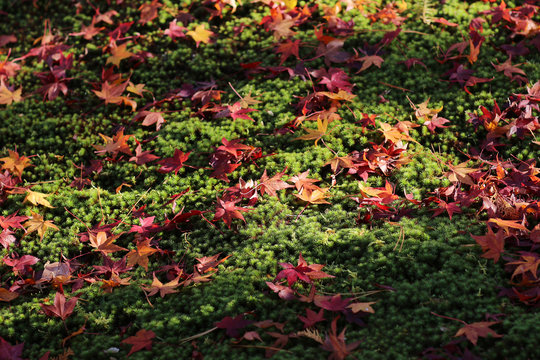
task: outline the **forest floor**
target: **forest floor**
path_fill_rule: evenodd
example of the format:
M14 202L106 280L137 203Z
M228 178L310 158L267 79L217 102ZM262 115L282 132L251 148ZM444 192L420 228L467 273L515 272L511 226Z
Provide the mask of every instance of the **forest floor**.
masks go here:
M539 168L540 10L535 1L381 0L312 1L228 0L184 1L95 0L27 1L5 0L0 13L0 359L231 359L277 358L282 359L540 359L540 279Z

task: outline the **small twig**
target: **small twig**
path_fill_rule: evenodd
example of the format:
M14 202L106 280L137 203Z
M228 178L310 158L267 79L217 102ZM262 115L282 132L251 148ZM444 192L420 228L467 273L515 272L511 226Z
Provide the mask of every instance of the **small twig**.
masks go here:
M469 325L464 321L459 319L446 316L442 315L440 315L432 311L431 314L445 319L457 321L463 323L465 325Z
M378 80L377 82L383 85L393 88L403 91L408 92L412 92L412 90L401 87L384 82Z
M200 333L180 340L180 344L182 344L193 340L206 335L218 329L217 326L206 331Z

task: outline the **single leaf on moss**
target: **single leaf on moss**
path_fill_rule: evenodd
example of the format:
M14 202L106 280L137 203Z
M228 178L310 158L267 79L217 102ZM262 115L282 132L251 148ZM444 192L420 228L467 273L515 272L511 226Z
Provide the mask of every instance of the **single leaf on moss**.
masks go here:
M142 289L149 292L147 296L152 296L159 293L162 298L167 294L176 293L179 291L175 289L182 284L179 283L180 275L171 281L164 284L156 277L155 273L153 273L153 279L152 283L150 287L143 286Z
M127 356L129 356L134 353L141 350L145 349L150 351L152 347L153 338L155 338L155 333L150 330L141 329L137 332L135 336L129 337L121 341L124 344L128 344L133 345L129 352Z
M126 59L134 55L134 54L128 51L127 48L128 43L123 44L119 46L111 48L111 56L107 59L106 64L110 63L117 67L119 67L120 62L124 59Z
M46 194L38 192L30 191L32 190L27 189L27 193L25 198L24 199L23 203L28 202L29 202L34 205L41 205L50 208L55 208L44 198L50 196L50 194Z
M317 146L317 143L322 137L323 136L327 134L328 121L327 119L321 120L319 116L317 119L317 130L310 129L308 128L304 128L304 130L309 133L308 134L302 135L294 139L295 140L315 140L315 146Z
M9 156L1 158L0 159L3 163L2 168L4 170L8 170L12 174L16 176L20 179L23 171L26 167L31 166L30 159L25 156L20 156L17 151L8 150Z
M22 94L22 87L20 87L16 90L11 90L6 86L2 77L0 80L0 104L6 105L10 105L14 102L20 102L22 99L21 92Z
M298 198L311 204L331 204L326 200L329 196L328 192L329 188L320 188L318 187L309 191L306 187L298 194L293 194Z
M498 334L493 330L489 328L491 326L500 322L474 322L476 323L467 324L463 327L458 330L454 337L465 336L472 344L476 346L478 337L486 337L490 334L492 337L499 338L503 336L503 335Z
M148 272L148 268L149 256L153 254L159 250L151 247L150 244L151 239L145 239L137 243L137 248L130 251L127 255L127 266L130 267L136 264L143 267Z
M37 231L40 237L40 241L43 239L45 232L49 229L59 230L57 226L53 224L53 222L49 220L44 220L42 216L39 214L32 212L31 218L24 223L27 233L25 236L35 231Z
M58 317L64 320L71 315L78 300L78 297L74 297L67 301L63 293L57 292L54 300L54 304L50 305L40 304L42 308L46 315L51 316Z
M96 235L90 234L89 241L91 246L95 248L94 251L99 251L103 254L112 253L118 251L128 251L125 248L118 246L112 243L119 237L119 235L115 235L107 238L107 232L101 231Z
M199 47L199 44L202 42L206 44L210 43L210 37L214 35L213 31L206 30L204 24L200 25L198 25L195 29L187 32L186 35L190 36L196 43L196 47Z

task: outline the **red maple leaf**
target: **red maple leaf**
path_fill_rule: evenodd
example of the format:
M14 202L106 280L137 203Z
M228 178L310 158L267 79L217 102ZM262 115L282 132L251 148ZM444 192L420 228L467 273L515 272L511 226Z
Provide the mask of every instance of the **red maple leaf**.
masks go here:
M0 359L11 360L23 360L22 356L24 345L24 343L20 343L15 345L12 345L1 337L0 338Z
M146 111L141 111L134 117L134 121L138 121L142 119L142 125L145 126L150 126L154 124L156 125L156 131L158 131L161 127L161 126L165 121L163 117L162 112L150 111L148 111L144 110Z
M231 223L233 219L239 219L245 222L245 220L241 212L249 211L249 209L241 207L237 207L235 204L240 201L240 199L232 200L224 200L219 198L217 199L216 210L214 220L222 219L229 228Z
M241 139L236 139L229 141L225 138L222 138L222 143L224 144L220 146L215 150L218 151L223 151L228 153L232 155L236 158L238 158L241 154L243 149L244 150L249 150L253 149L253 147L248 145L245 145L240 143Z
M507 237L506 232L502 229L498 230L497 234L495 234L489 225L487 234L483 236L479 236L471 235L482 248L485 253L481 256L485 258L493 259L496 264L499 259L501 254L504 250L504 244Z
M135 352L145 349L150 351L152 347L152 340L155 336L154 331L142 329L137 332L135 336L132 336L125 339L121 342L123 343L133 345L129 352L127 356L129 356Z
M302 42L298 39L293 41L292 39L287 39L286 41L279 44L275 50L275 52L281 54L280 61L280 66L284 63L287 58L291 56L295 56L298 59L300 59L299 54L299 47L301 43Z
M324 342L322 346L323 349L332 352L328 360L343 360L360 344L360 340L346 345L345 339L345 335L346 327L338 335L337 330L337 321L339 318L339 316L332 321L331 326L331 331L327 334Z
M294 290L287 286L284 286L279 284L275 284L271 282L266 282L267 286L273 291L278 294L279 297L284 300L292 300L296 299L295 293Z
M298 317L304 324L304 328L312 327L313 326L319 322L326 320L324 317L324 310L325 309L321 308L318 313L308 308L306 308L306 314L307 316L305 317L298 315Z
M240 330L253 323L253 321L244 319L244 314L240 314L233 318L229 316L224 317L221 321L215 323L216 328L225 329L228 336L237 338L240 337Z
M30 255L24 255L19 258L13 257L9 258L5 257L2 259L5 264L11 267L15 275L22 273L27 272L31 270L30 266L36 264L39 260L38 258ZM10 256L15 256L16 254L14 253Z
M4 229L12 228L13 229L17 228L22 229L24 229L23 225L20 223L29 219L27 216L17 216L18 211L16 212L11 214L5 217L0 215L0 226Z
M187 161L189 156L191 152L185 153L179 149L175 149L175 152L173 156L169 158L165 158L159 161L158 164L162 165L158 171L158 172L163 173L168 173L174 171L176 175L180 169L184 166L184 162Z
M16 238L13 236L14 232L9 229L4 229L0 234L0 244L5 248L7 248L16 241Z
M437 116L433 116L431 120L424 121L424 125L426 125L429 131L433 134L435 133L435 129L438 128L446 128L449 126L444 126L444 124L449 122L449 120L442 117Z
M257 111L259 111L258 110L250 108L243 108L241 102L237 102L232 105L228 105L227 108L233 120L235 120L239 118L242 119L254 121L252 118L247 115L246 114L250 112Z
M40 304L42 308L46 315L58 317L64 320L71 315L78 300L78 297L73 297L66 302L66 299L63 293L57 291L54 301L54 305L50 305Z
M308 265L300 252L297 266L293 266L292 264L288 263L279 263L285 270L280 271L276 277L275 281L279 281L281 279L286 278L289 286L293 284L299 279L307 283L312 283L312 280L316 279L327 278L333 278L334 276L328 274L321 271L324 266L325 265L315 264Z
M164 31L164 34L170 37L173 41L177 38L182 38L186 37L184 30L188 30L185 27L177 25L177 21L176 19L169 23L169 28Z
M336 68L330 68L328 71L324 70L319 72L316 77L320 77L321 79L318 83L325 85L330 92L336 92L340 90L343 90L349 93L352 92L353 85L348 81L349 77L343 70Z
M347 308L350 302L349 298L342 299L341 294L337 294L333 296L324 296L316 295L314 299L314 303L321 308L327 310L337 312L346 311Z
M454 202L448 203L440 199L435 199L435 201L438 205L438 208L434 209L434 213L431 217L435 217L446 211L448 213L450 220L452 219L452 215L455 213L460 213L462 212L460 207L458 206L459 202Z
M138 165L142 165L156 160L160 158L159 157L150 153L152 153L152 151L144 151L143 153L141 145L139 143L135 150L135 156L134 156L129 159L130 162L134 162Z

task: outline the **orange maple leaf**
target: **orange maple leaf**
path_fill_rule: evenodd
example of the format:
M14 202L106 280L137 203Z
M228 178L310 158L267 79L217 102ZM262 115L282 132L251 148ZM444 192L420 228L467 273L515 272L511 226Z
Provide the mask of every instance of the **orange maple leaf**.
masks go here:
M1 166L3 170L7 170L11 173L21 179L23 170L27 167L31 166L29 157L23 156L19 156L18 152L10 150L8 150L9 155L8 157L0 158L0 162L1 161L5 163Z
M58 226L54 225L52 221L45 221L41 215L33 212L31 218L24 223L27 232L25 236L35 231L37 231L40 238L40 242L43 238L45 233L49 228L53 229L58 230Z
M150 247L150 243L151 239L146 239L137 243L137 248L130 251L127 255L127 266L130 267L136 264L143 267L148 272L148 261L149 261L148 257L158 251L157 249Z
M492 337L499 338L503 336L503 335L498 334L493 330L489 328L491 326L500 322L474 322L476 323L467 324L463 327L458 330L454 337L458 337L464 335L472 344L476 346L478 337L486 337L490 334Z
M89 241L91 246L95 248L94 251L99 251L103 253L103 254L110 253L118 251L127 251L127 249L121 247L114 244L113 243L120 235L115 235L108 238L106 233L102 231L96 235L90 234Z
M124 59L126 59L134 55L134 54L128 51L127 48L128 43L123 44L119 46L111 48L111 56L107 59L106 64L112 63L114 66L119 67L120 62Z

